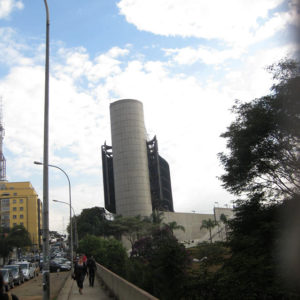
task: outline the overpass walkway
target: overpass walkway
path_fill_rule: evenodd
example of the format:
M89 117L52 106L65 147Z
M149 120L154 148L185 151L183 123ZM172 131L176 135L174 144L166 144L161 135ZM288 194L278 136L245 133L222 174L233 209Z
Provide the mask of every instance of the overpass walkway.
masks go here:
M88 299L93 300L93 299L102 300L111 300L115 298L109 296L108 291L104 290L104 289L101 285L99 280L96 275L95 278L94 287L89 287L89 282L87 276L84 281L83 292L82 296L79 292L76 281L71 278L71 276L69 276L57 299L58 300L84 300Z

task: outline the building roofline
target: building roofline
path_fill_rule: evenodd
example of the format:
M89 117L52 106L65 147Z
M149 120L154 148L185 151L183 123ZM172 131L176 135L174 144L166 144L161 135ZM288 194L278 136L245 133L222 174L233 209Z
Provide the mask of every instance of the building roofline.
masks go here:
M113 106L119 104L121 102L125 102L123 103L128 102L126 103L131 102L136 102L142 105L143 104L140 100L132 99L119 99L121 100L117 100L111 103L110 106Z

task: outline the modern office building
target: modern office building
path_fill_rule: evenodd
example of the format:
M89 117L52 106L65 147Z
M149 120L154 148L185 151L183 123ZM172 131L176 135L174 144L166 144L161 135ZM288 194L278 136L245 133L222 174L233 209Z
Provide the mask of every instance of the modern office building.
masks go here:
M201 229L202 222L209 219L219 221L221 214L225 214L230 219L233 215L232 209L215 208L214 213L208 214L178 212L174 212L171 183L169 166L166 160L159 155L158 148L158 144L156 136L150 140L147 137L144 121L143 105L140 101L128 99L113 102L110 107L112 145L110 146L105 143L102 147L102 161L105 208L110 212L118 215L127 216L150 216L153 210L164 211L164 222L167 223L175 222L185 228L185 231L179 230L174 232L176 238L187 246L195 246L199 242L206 241L210 238L209 233L206 229ZM213 231L213 240L224 240L225 236L224 231L224 226L219 225ZM131 247L125 243L125 247Z
M105 143L102 147L102 155L103 177L105 201L105 208L110 212L125 216L149 216L154 209L166 211L174 211L173 204L170 174L169 166L166 160L161 157L158 152L158 146L156 136L148 142L144 121L143 106L141 102L136 100L126 99L114 102L110 106L112 146L109 146Z
M29 232L32 243L37 247L41 245L40 234L39 234L42 227L42 203L33 187L30 182L14 182L0 181L0 210L1 214L0 217L1 227L7 227L11 228L17 225L23 225L27 230Z

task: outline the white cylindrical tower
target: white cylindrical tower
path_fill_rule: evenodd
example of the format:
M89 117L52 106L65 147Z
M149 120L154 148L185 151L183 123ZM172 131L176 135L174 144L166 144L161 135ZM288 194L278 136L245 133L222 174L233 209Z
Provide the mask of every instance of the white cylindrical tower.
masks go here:
M115 191L116 211L118 215L129 216L134 216L139 215L144 216L148 216L152 213L152 209L150 187L147 151L146 140L146 131L144 121L143 106L140 101L129 99L125 99L114 102L110 106L111 128L112 139L113 159L114 179Z

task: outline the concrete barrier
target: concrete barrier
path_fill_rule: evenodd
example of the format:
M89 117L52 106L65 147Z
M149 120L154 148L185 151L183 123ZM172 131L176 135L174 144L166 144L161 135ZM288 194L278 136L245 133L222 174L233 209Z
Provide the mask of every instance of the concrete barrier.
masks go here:
M97 263L97 273L96 273L98 277L101 281L109 290L116 299L121 300L159 300L147 292L139 288L133 284L109 270L101 265Z

